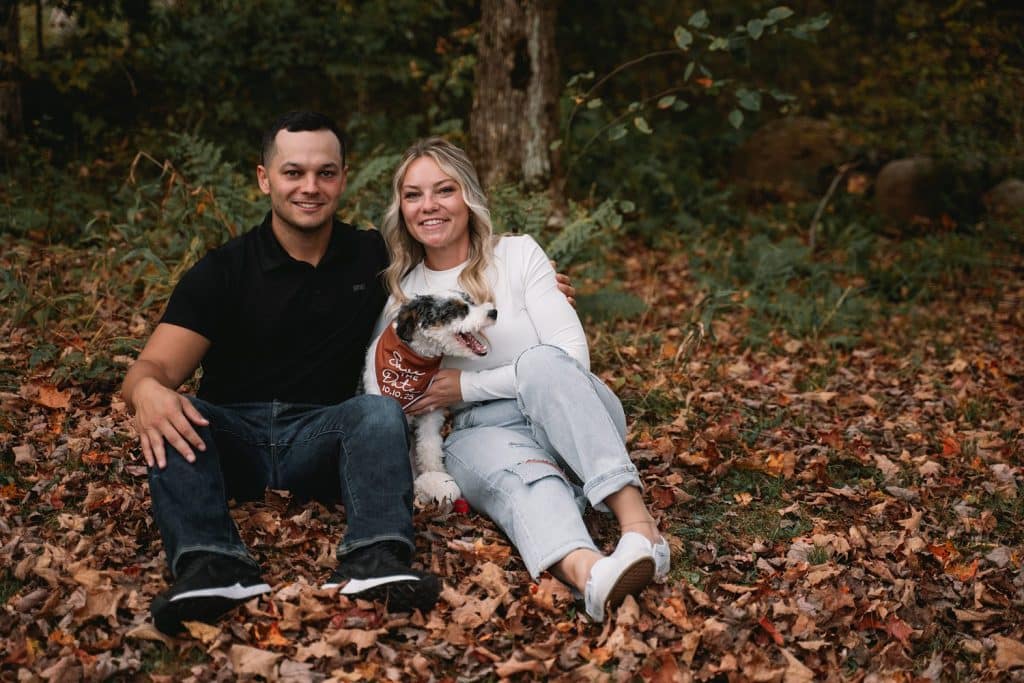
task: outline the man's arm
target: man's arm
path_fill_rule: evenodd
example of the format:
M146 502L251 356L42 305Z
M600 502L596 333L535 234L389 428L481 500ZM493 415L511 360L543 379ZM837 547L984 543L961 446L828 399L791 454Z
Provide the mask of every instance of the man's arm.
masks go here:
M187 398L175 390L191 376L209 349L211 342L205 337L189 329L172 324L162 323L157 326L136 361L127 372L122 387L122 395L134 416L133 423L139 436L144 457L149 466L156 464L162 469L166 466L164 439L190 462L195 462L193 447L205 451L205 444L193 428L193 424L206 425L207 421L195 408Z
M575 307L576 303L575 296L575 288L571 283L571 279L568 274L558 272L557 265L553 259L549 259L550 264L556 272L556 285L558 289L567 299L571 306Z

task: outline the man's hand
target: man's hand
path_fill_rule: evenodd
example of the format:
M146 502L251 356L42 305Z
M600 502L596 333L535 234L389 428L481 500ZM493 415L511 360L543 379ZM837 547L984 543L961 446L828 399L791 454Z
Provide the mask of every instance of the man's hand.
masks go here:
M437 373L425 393L416 401L405 410L411 416L417 416L438 409L444 408L462 400L460 378L461 380L461 370L455 369L441 369Z
M195 370L210 347L210 341L198 333L173 324L161 323L156 328L134 364L129 368L122 386L122 395L134 415L133 424L139 436L145 460L150 467L155 464L162 469L166 466L165 441L176 449L190 462L194 462L195 456L191 446L205 451L205 445L191 425L208 425L207 421L195 408L188 399L175 391Z
M575 297L575 288L572 286L570 277L566 274L557 271L557 265L554 260L550 260L552 268L556 270L556 284L560 292L562 292L570 304L575 307L576 302Z
M185 396L162 385L154 379L144 379L136 385L134 393L135 414L132 422L139 436L144 457L148 466L152 467L154 463L161 469L166 468L166 457L165 440L189 462L194 462L196 458L193 447L203 452L206 446L192 425L207 426L208 422Z

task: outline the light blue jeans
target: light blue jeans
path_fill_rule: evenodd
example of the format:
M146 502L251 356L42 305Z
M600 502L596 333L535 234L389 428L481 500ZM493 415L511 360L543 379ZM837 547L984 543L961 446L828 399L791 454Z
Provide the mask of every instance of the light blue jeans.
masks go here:
M515 398L470 405L455 415L452 432L445 441L445 464L471 506L489 516L505 532L520 553L533 579L573 550L585 548L598 551L580 515L587 501L605 512L604 498L630 484L642 489L638 473L625 448L625 416L620 402L611 390L558 347L539 345L526 350L515 360Z

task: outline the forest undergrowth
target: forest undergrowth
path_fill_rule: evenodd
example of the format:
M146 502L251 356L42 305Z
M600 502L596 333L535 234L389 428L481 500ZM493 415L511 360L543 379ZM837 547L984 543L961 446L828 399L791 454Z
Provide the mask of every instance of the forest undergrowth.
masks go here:
M232 512L274 592L251 601L219 625L192 624L184 637L170 640L151 627L147 606L167 581L158 533L150 517L145 468L116 386L159 313L174 267L108 238L62 245L4 236L0 254L0 677L4 680L355 680L644 680L648 681L1003 680L1024 668L1024 494L1022 487L1024 286L1020 245L949 233L920 243L836 238L820 253L808 255L797 237L757 240L665 239L655 245L621 234L600 268L582 265L573 269L597 373L622 397L629 420L628 446L674 554L670 580L626 601L605 624L591 624L552 576L533 583L503 534L478 514L431 508L416 511L418 560L445 580L443 597L431 614L387 615L379 607L316 589L329 572L345 521L343 509L298 504L281 491ZM617 536L610 519L591 511L587 520L602 547L613 548ZM954 245L929 256L921 244ZM916 272L898 254L917 257ZM615 291L619 305L600 306Z

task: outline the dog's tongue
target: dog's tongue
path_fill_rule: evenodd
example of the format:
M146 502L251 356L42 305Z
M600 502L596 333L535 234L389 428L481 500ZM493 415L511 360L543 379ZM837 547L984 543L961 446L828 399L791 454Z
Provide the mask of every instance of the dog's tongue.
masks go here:
M488 353L486 346L482 343L471 333L458 333L457 337L461 340L464 345L468 347L471 351L477 355L482 356Z

